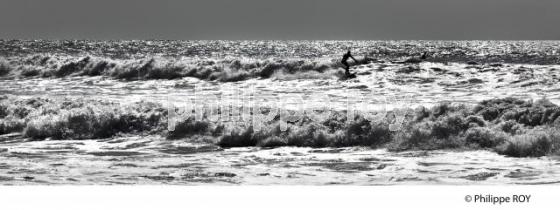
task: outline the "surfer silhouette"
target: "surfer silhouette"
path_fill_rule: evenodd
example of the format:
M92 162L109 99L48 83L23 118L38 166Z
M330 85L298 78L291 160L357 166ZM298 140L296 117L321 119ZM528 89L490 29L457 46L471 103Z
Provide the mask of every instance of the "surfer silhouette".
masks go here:
M347 53L344 54L341 62L344 66L345 64L345 74L346 76L350 75L350 74L349 70L350 66L347 61L350 58L354 60L355 62L359 62L351 55L351 51L349 50L348 49Z
M423 60L427 59L427 53L429 52L424 52L421 57L421 60Z

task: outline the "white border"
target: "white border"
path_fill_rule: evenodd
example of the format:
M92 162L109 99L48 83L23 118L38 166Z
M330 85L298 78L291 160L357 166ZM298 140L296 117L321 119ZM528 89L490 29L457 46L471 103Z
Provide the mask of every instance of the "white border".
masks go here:
M115 209L155 210L164 209L246 209L276 209L280 210L293 209L399 209L532 209L557 209L560 193L560 189L557 185L534 186L193 186L135 186L0 186L0 209L82 210ZM465 202L465 195L490 194L496 196L510 196L514 194L530 194L532 199L527 203L511 203L499 204Z

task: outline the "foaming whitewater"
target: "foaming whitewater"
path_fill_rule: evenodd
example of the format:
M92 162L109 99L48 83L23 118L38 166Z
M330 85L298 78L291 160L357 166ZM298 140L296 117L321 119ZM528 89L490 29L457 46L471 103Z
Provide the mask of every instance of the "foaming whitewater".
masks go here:
M560 42L549 41L199 41L38 41L13 40L0 43L0 154L6 161L0 165L0 183L7 184L296 184L345 184L368 185L404 184L551 184L559 183L560 113L560 53ZM346 79L339 58L349 47L358 61L350 70L358 76L354 79ZM428 58L419 62L419 55L428 51ZM254 118L258 113L265 118Z

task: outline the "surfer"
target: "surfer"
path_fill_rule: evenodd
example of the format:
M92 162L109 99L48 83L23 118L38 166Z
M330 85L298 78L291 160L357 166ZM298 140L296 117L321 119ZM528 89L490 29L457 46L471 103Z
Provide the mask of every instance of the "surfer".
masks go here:
M420 63L427 59L428 55L428 52L424 52L420 57L416 57L410 58L404 61L398 62L396 63L411 63L415 64Z
M344 66L345 64L345 74L346 76L350 75L350 74L349 70L350 66L347 61L350 57L351 58L356 62L359 62L351 55L351 51L349 50L348 49L347 53L344 54L341 62Z
M421 60L423 60L427 59L427 56L428 52L424 52L421 57Z

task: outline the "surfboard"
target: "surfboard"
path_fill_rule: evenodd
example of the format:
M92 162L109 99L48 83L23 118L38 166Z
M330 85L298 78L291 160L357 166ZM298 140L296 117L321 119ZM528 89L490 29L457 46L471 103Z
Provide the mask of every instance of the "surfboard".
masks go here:
M339 79L343 80L347 80L356 78L356 73L351 73L353 74L345 75L341 76L341 78Z

